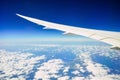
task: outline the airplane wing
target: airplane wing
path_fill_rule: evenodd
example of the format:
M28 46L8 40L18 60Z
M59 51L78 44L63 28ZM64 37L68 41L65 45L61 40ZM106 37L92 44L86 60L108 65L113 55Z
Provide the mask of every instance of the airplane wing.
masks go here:
M60 24L50 22L46 21L33 18L25 16L18 14L16 14L16 15L25 19L32 22L38 24L39 25L46 26L42 29L52 29L59 30L64 32L64 34L71 34L80 35L94 39L107 43L113 46L113 48L120 48L120 32L105 31L101 30L89 29L77 27L71 26Z

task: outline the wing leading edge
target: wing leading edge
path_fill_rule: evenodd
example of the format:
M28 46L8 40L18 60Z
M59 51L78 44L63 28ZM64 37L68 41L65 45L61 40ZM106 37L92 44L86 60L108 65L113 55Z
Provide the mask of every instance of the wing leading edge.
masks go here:
M42 29L52 29L59 30L64 32L64 34L71 34L80 35L94 39L107 43L115 47L112 48L116 47L114 48L120 48L120 32L115 32L107 31L99 30L89 29L77 27L65 25L54 23L46 21L33 18L25 16L18 14L16 14L16 15L25 19L32 22L42 26L46 26Z

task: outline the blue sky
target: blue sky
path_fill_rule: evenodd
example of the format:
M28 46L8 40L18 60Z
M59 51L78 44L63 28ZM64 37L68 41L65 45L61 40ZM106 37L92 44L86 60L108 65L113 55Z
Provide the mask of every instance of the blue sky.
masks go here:
M3 40L8 39L6 40L12 39L14 40L23 39L50 38L69 38L67 37L72 38L69 36L64 36L63 37L62 32L54 30L43 30L42 27L21 18L15 15L17 13L27 16L28 16L44 20L58 23L63 24L70 25L74 26L87 28L104 30L117 31L119 32L120 30L120 23L119 25L120 19L120 12L119 7L120 9L119 0L1 0L0 3L0 8L1 12L0 19L0 39Z

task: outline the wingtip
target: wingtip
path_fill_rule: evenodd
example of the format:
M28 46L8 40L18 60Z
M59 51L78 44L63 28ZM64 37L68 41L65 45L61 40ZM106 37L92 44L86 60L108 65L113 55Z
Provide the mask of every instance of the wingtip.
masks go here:
M17 12L16 15L19 15Z
M17 16L20 16L20 14L16 13Z
M26 17L17 13L15 14L18 16L23 18Z

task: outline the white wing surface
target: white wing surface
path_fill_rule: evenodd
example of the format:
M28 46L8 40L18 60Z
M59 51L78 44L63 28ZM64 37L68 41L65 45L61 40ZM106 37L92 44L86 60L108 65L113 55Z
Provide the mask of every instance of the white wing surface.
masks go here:
M37 19L25 16L18 14L16 14L16 15L25 19L32 22L38 24L39 25L46 26L42 29L52 29L59 30L64 32L64 34L71 34L80 35L94 39L107 43L115 47L116 47L120 48L120 32L116 32L106 31L101 30L89 29L77 27L65 25L54 23L50 22Z

